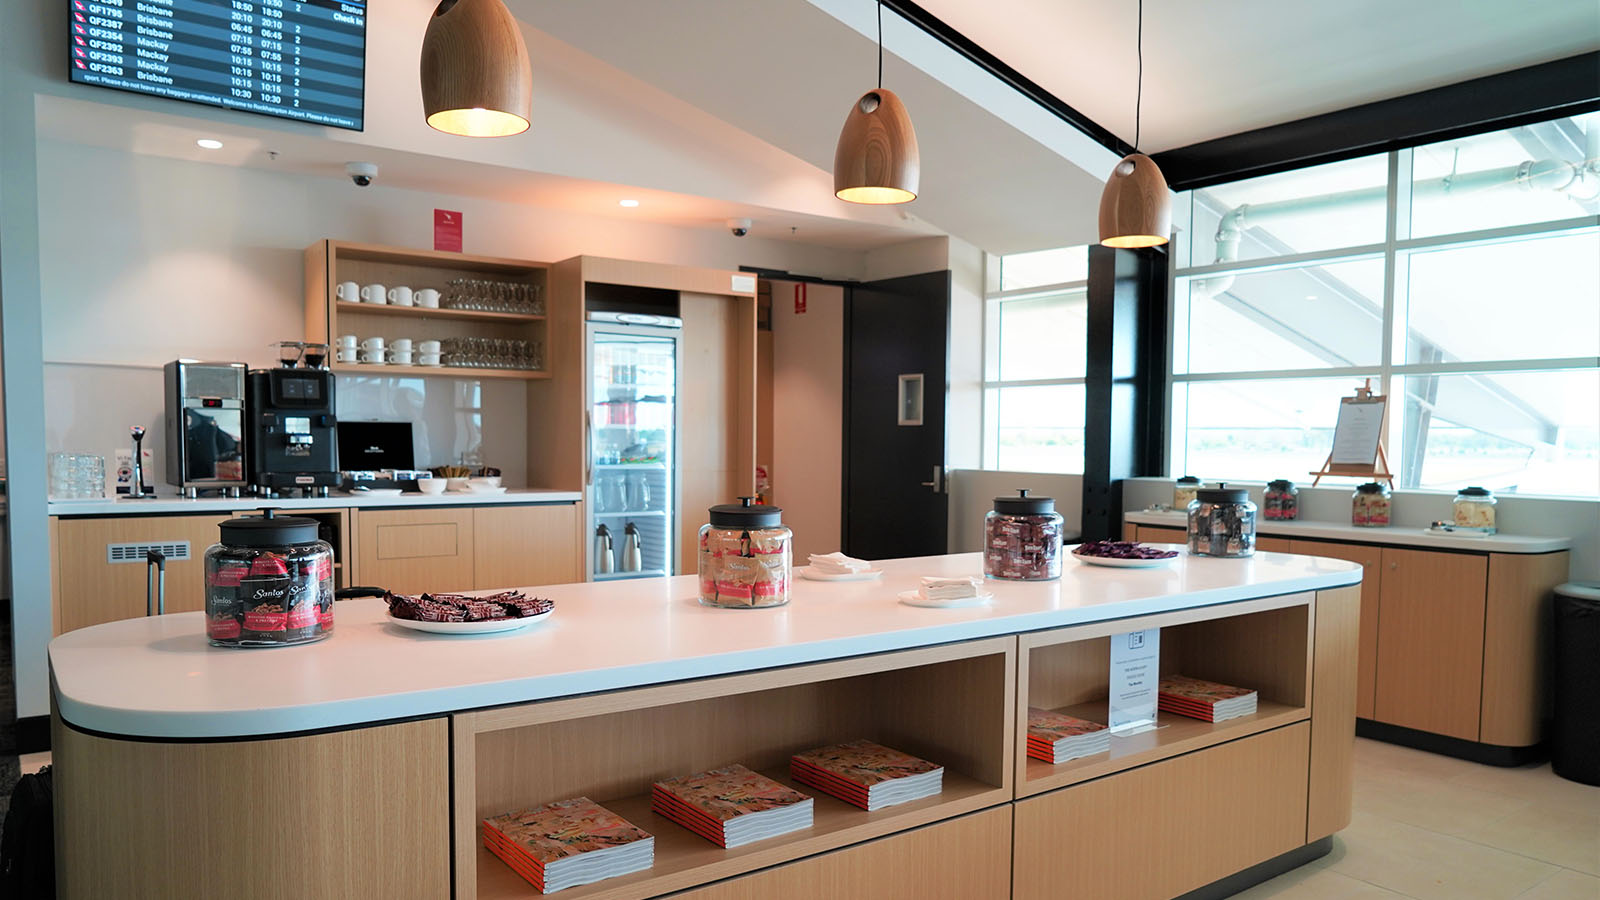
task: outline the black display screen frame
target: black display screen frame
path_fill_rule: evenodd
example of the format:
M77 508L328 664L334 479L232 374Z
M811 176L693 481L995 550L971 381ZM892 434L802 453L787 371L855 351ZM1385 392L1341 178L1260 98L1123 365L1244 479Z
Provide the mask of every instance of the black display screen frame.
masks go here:
M225 96L214 99L204 96L178 96L155 89L149 89L125 84L86 80L88 76L80 76L74 64L73 24L75 20L75 2L88 4L94 0L63 0L68 20L66 64L69 82L97 89L106 89L163 100L192 104L308 125L360 132L364 132L368 75L367 55L370 33L370 15L376 0L353 0L352 6L359 3L365 11L361 18L361 30L360 103L355 115L356 125L350 125L335 121L324 121L287 111L264 108L235 101L231 102ZM124 0L125 5L131 6L138 0Z

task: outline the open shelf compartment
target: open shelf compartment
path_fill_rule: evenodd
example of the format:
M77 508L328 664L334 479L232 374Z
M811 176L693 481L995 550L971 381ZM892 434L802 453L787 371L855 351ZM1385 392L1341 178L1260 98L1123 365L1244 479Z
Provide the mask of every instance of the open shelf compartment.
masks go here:
M1111 750L1054 765L1026 756L1027 710L1031 705L1102 723L1107 722L1111 628L1048 631L1022 636L1017 725L1017 797L1027 796L1101 777L1309 718L1309 701L1312 593L1191 610L1186 613L1117 622L1115 634L1160 626L1161 674L1181 674L1257 690L1257 713L1216 723L1159 711L1155 729L1111 738Z
M457 897L528 897L531 886L480 845L479 824L484 817L578 796L588 796L655 836L655 864L650 870L562 891L563 897L620 900L666 894L1002 804L1011 800L1016 660L1014 639L1000 638L925 649L458 715L455 719L455 827ZM655 781L737 762L814 797L814 825L809 828L726 851L650 810L649 789ZM937 796L869 812L790 780L787 761L795 752L863 737L944 765L943 791Z

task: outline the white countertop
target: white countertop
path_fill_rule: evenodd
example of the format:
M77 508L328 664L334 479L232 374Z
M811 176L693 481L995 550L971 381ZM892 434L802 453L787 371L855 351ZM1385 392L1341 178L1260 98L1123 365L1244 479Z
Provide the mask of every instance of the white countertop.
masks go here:
M581 492L529 489L511 489L502 494L452 493L432 495L410 492L395 496L375 496L334 491L326 498L267 498L247 496L238 499L214 498L189 499L171 495L139 500L113 499L72 501L51 501L48 506L49 516L111 516L184 513L196 515L256 510L264 508L283 509L373 508L552 503L572 503L582 500Z
M696 602L696 576L543 587L530 592L556 601L553 616L522 631L470 637L423 634L388 624L381 600L346 600L337 604L335 635L317 644L260 650L210 648L204 636L204 615L197 612L125 620L74 631L52 640L49 651L58 710L74 726L106 734L164 738L207 738L291 733L719 675L1330 588L1360 582L1360 566L1346 561L1267 553L1239 560L1179 556L1170 566L1150 569L1104 568L1066 560L1063 578L1052 582L987 582L996 597L991 606L965 609L914 608L897 603L897 592L915 589L919 576L981 573L980 553L881 562L886 575L872 582L830 583L794 579L791 605L767 609L714 609Z
M1358 543L1383 544L1492 553L1511 553L1528 554L1553 552L1570 549L1570 538L1499 534L1484 536L1434 533L1423 528L1399 526L1363 527L1330 522L1267 520L1257 517L1257 534L1276 537L1327 539ZM1133 511L1124 513L1124 520L1132 523L1183 529L1187 527L1187 514L1180 512Z

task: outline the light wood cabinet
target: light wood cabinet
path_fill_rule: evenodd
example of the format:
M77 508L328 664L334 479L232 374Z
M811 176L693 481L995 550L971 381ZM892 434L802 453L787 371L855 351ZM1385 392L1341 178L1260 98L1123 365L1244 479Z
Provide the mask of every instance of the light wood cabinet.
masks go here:
M359 510L356 514L358 577L362 583L400 593L471 591L476 585L474 574L474 509L466 506L416 509Z
M474 580L479 589L518 587L578 582L584 580L582 557L582 506L575 504L540 506L480 507L474 511L473 564Z
M1155 543L1186 544L1187 536L1184 529L1138 525L1134 539L1142 542Z
M168 613L203 610L205 597L203 562L205 550L219 539L218 523L230 517L226 515L198 516L130 516L95 518L61 518L56 522L52 547L57 633L146 614L147 568L142 552L126 562L109 562L109 544L188 544L188 560L170 559L167 564L165 609Z
M1307 774L1311 726L1302 722L1015 803L1013 897L1017 900L1052 900L1066 896L1114 900L1167 900L1306 844Z
M1482 681L1487 560L1483 555L1383 548L1374 718L1382 722L1477 742Z
M1347 560L1363 566L1363 577L1361 588L1356 703L1356 715L1361 718L1374 719L1378 637L1382 572L1382 547L1301 540L1290 541L1290 553Z
M672 895L673 900L816 900L820 898L870 897L885 900L925 900L929 898L1002 898L1009 894L1011 875L1011 811L1009 806L989 810L726 881L711 886Z

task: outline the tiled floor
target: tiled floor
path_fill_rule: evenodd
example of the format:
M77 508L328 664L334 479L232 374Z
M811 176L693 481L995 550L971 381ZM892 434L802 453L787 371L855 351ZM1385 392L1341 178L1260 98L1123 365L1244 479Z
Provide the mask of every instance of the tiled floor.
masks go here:
M1548 765L1511 769L1490 767L1369 740L1357 739L1353 819L1350 826L1335 836L1331 854L1236 896L1236 900L1363 900L1410 898L1417 900L1600 900L1600 790L1555 777Z
M1600 790L1555 777L1548 764L1515 769L1491 767L1357 738L1353 821L1337 835L1329 855L1235 896L1233 900L1578 900L1600 900ZM33 771L50 760L48 753L23 757L23 772Z

